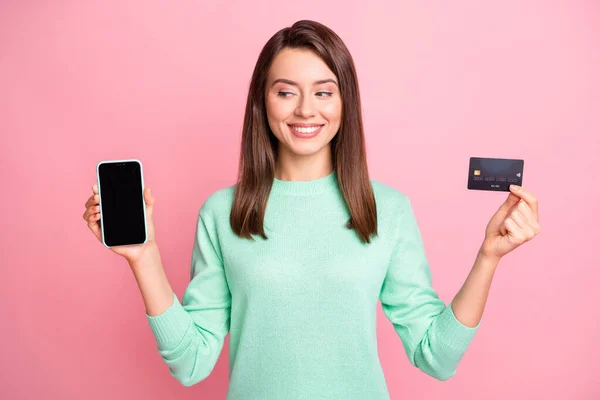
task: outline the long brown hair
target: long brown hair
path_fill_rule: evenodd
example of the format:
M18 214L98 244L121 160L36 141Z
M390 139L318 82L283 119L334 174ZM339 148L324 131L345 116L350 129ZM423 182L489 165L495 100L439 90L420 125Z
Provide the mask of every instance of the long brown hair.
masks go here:
M266 83L269 69L275 56L284 48L303 48L311 50L321 57L338 79L342 104L342 119L339 130L330 143L332 147L332 160L340 188L351 216L346 227L355 230L363 242L371 243L371 235L377 235L377 216L375 200L368 173L358 80L353 60L347 48L339 36L329 28L315 21L302 20L277 32L264 46L259 56L252 75L247 100L244 119L238 176L230 218L231 227L239 237L253 239L251 234L257 234L266 239L263 223L268 198L273 183L278 143L268 124L265 102Z

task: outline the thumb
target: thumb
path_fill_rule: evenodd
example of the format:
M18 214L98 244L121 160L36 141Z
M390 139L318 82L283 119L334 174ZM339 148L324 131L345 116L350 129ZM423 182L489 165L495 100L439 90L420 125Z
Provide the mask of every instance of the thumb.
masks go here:
M154 204L155 198L151 192L151 190L148 186L147 188L145 188L144 198L147 205L151 210Z

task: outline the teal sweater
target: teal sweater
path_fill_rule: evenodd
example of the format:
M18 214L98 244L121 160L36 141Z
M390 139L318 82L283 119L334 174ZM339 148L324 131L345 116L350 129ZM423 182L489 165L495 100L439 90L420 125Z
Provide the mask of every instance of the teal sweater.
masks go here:
M267 205L264 223L267 241L256 235L256 241L237 237L230 227L229 216L233 198L233 186L216 191L200 206L191 263L191 280L181 301L174 295L173 303L162 315L147 318L158 345L158 351L174 377L183 385L190 386L203 380L211 373L223 347L225 336L230 332L228 400L354 400L377 400L390 399L378 355L376 332L376 311L378 300L402 342L410 363L437 380L446 380L455 374L457 366L478 328L466 327L456 319L450 305L446 306L433 289L430 271L416 219L408 196L386 185L371 179L377 206L379 235L369 244L362 243L357 233L344 227L350 215L338 186L336 172L310 182L275 180Z

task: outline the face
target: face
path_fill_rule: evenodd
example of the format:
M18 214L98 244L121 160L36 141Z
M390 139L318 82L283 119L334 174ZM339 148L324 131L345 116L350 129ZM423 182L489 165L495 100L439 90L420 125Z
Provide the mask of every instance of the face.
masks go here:
M330 156L330 142L339 130L342 116L342 103L337 78L320 57L310 50L284 48L274 59L267 78L265 102L269 126L279 141L279 157L291 158L306 156Z

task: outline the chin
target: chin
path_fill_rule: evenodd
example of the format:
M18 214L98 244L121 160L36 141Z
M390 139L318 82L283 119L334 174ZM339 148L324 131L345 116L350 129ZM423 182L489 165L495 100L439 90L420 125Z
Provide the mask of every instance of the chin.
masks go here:
M301 146L303 145L296 145L287 149L291 152L296 155L303 156L311 156L317 154L326 150L327 145L307 145Z

